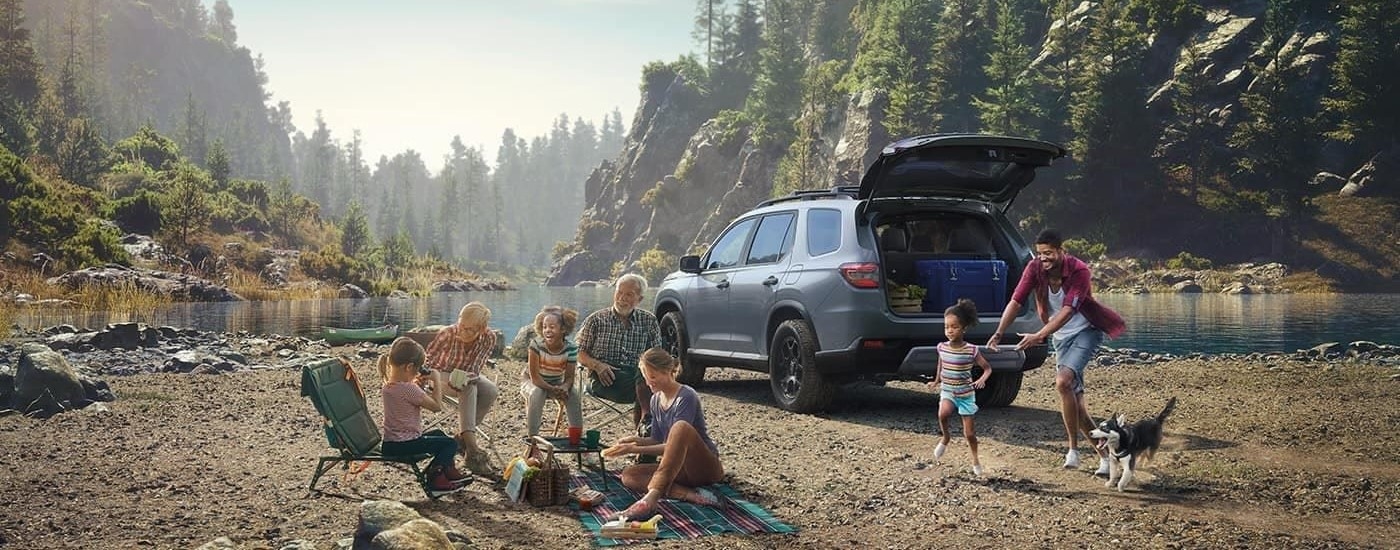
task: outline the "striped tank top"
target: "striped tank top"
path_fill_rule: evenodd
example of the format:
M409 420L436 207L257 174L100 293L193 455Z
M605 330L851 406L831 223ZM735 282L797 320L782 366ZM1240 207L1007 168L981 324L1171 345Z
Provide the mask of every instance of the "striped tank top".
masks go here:
M948 392L955 396L971 395L975 393L975 389L972 384L973 380L972 369L975 363L975 359L980 353L977 346L965 342L960 349L953 349L948 342L940 342L937 347L942 367L941 379L943 392Z

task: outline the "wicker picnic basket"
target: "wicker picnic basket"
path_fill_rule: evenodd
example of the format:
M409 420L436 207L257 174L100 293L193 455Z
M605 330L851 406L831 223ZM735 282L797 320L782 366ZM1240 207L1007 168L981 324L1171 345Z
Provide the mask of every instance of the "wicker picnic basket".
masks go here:
M542 437L536 436L527 440L529 445L526 454L526 458L535 457L541 462L540 469L528 480L525 490L525 499L533 506L540 507L566 504L569 499L570 470L566 464L555 457L554 446Z

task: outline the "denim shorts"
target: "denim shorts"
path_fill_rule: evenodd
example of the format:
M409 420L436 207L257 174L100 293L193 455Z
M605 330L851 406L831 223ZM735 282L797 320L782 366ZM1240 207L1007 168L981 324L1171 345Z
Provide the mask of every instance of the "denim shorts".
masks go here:
M1083 373L1089 361L1093 357L1104 338L1104 333L1098 329L1089 327L1067 338L1054 338L1053 346L1056 353L1057 369L1070 369L1074 374L1074 381L1073 388L1076 393L1083 393L1084 389Z

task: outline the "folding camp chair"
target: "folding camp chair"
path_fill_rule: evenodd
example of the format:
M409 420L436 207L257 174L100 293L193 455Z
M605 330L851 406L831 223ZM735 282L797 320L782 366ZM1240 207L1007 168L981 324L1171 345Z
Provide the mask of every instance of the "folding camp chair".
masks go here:
M585 405L584 418L584 425L591 429L599 429L621 420L631 421L634 402L621 403L597 395L590 391L591 371L580 364L577 376L578 392L582 396ZM594 410L588 412L590 402ZM562 408L560 414L563 414Z
M381 451L382 435L367 410L364 393L354 371L344 359L328 359L304 367L302 372L301 395L308 397L324 420L324 432L329 445L335 452L320 457L308 489L314 491L319 478L339 463L348 472L354 462L382 462L410 470L430 499L436 498L430 491L425 470L420 464L431 461L434 455L425 453L406 455L384 455Z

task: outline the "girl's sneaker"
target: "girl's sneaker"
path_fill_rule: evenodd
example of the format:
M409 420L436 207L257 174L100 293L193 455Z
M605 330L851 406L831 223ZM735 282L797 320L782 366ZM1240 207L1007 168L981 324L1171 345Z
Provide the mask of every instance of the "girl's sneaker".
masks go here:
M973 474L977 477L981 477L983 473L983 467L979 464L973 464L972 469Z
M940 441L937 445L934 450L934 455L936 461L942 457L946 451L947 447L946 443Z
M440 469L430 475L428 485L428 495L433 498L461 491L465 488L465 485L450 480L444 470Z
M460 471L454 462L445 468L445 474L448 480L460 484L469 484L473 479L471 474Z

